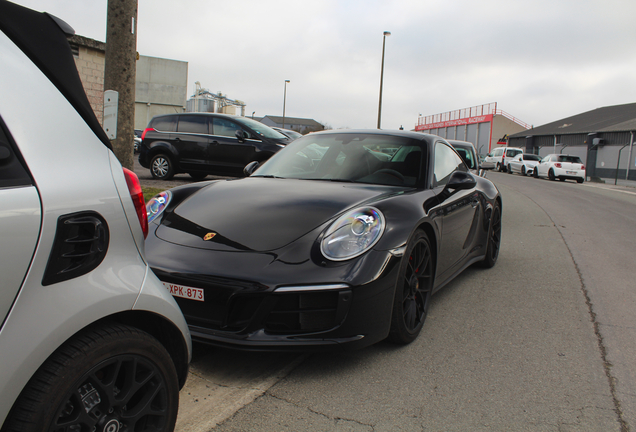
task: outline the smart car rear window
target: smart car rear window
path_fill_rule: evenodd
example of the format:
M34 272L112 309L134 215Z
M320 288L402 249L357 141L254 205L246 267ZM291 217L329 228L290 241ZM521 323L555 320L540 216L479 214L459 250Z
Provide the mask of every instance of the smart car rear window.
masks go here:
M33 184L30 176L21 158L19 153L9 140L7 135L4 131L4 125L0 117L0 188L7 188L23 186L27 186Z

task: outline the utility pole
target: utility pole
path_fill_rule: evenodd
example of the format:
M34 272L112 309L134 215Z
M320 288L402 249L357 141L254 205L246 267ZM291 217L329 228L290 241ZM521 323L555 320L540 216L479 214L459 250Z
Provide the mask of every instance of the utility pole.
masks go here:
M104 89L118 91L117 137L112 142L114 153L125 168L133 169L133 159L135 86L137 53L136 47L137 31L137 14L138 4L137 0L108 0L104 82Z

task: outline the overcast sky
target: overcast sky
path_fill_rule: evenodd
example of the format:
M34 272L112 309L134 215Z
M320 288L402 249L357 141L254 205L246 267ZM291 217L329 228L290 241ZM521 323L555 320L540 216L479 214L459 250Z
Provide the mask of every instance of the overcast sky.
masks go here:
M285 79L291 81L287 86L286 117L312 118L333 128L376 128L377 122L383 31L393 33L386 40L382 122L383 129L414 129L419 114L429 115L494 102L499 108L527 123L537 126L600 107L636 102L636 0L483 0L479 1L373 0L138 0L138 48L139 54L188 61L188 97L193 94L195 80L214 93L221 91L230 98L245 101L247 116L282 115ZM69 23L79 35L105 42L107 0L13 0L20 4L56 15Z

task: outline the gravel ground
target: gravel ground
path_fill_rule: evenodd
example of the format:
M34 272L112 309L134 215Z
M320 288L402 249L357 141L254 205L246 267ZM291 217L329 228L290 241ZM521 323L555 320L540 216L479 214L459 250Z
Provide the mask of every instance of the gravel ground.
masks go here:
M134 166L134 171L137 175L140 181L141 187L151 187L163 189L168 189L190 183L196 182L187 174L179 174L174 176L172 180L166 181L157 180L153 179L148 169L142 167L137 160L137 155L135 155ZM202 181L206 181L218 179L228 179L234 177L223 176L209 175Z

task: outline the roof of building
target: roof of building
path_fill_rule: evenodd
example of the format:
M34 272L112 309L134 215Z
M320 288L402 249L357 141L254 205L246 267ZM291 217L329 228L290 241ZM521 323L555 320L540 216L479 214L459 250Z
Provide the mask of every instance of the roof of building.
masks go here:
M636 103L618 105L603 107L559 120L512 135L509 137L517 137L537 135L557 135L587 133L598 132L619 132L636 130Z
M311 127L320 126L322 127L322 124L312 119L301 118L287 117L287 115L284 119L286 124L291 124L309 126ZM267 115L263 118L268 118L278 124L283 124L283 116L275 116Z
M75 34L67 37L69 43L74 43L80 46L82 46L96 50L100 51L105 52L106 47L106 43L96 40Z

